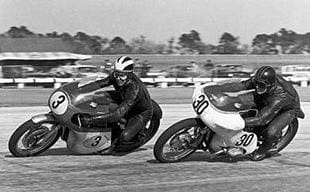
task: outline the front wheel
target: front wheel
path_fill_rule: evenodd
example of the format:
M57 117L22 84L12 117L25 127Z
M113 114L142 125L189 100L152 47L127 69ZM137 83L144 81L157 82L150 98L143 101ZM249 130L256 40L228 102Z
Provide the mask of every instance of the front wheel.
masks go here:
M154 146L154 150L153 151L155 158L159 161L164 163L168 163L177 162L187 157L196 151L198 146L200 145L203 140L204 134L202 134L202 130L205 129L205 126L201 120L197 118L190 118L188 119L182 120L176 123L163 132L156 142Z
M54 145L60 136L61 132L59 128L59 124L56 122L43 122L35 123L34 124L32 120L28 120L17 128L10 138L9 143L9 149L13 156L18 157L23 157L34 156L39 154L45 151L53 145Z

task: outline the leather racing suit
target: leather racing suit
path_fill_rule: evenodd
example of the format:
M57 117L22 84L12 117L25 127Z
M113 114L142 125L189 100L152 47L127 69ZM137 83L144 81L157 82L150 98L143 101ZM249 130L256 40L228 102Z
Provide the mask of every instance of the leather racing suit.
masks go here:
M246 128L255 128L256 130L268 126L263 133L264 141L262 147L263 148L267 149L271 148L273 143L279 138L281 129L288 125L293 119L298 118L304 118L304 114L300 106L300 100L297 92L292 85L281 76L277 75L275 85L268 91L264 94L260 95L254 92L254 101L258 109L258 114L254 117L250 117L244 118ZM255 84L254 77L251 78L240 83L236 84L229 84L225 85L226 91L237 91L255 89Z
M94 82L96 85L92 84L91 87L98 87L102 88L110 85L114 85L115 91L110 92L112 99L116 101L119 105L115 110L110 113L102 115L97 115L92 117L92 123L97 126L106 125L106 123L112 123L117 122L124 118L127 120L125 127L123 131L121 131L120 137L116 139L112 142L112 148L114 148L121 143L124 144L129 143L146 125L148 121L152 118L153 112L153 108L152 101L147 89L142 82L134 73L128 74L128 82L122 86L118 86L112 72L109 76L104 79ZM112 136L113 134L113 128L112 130Z

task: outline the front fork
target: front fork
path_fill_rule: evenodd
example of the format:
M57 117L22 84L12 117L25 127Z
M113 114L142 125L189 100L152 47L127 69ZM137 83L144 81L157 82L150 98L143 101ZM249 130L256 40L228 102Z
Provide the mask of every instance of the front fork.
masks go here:
M31 119L34 124L38 124L42 122L57 122L55 118L52 114L53 113L44 113L46 114L41 114L33 116ZM56 132L59 132L60 130L62 127L59 123L58 125L56 125L54 129L50 130L50 132L44 136L44 138L48 138L49 137ZM64 129L61 130L62 132L62 138L63 136L65 131L64 130Z
M197 149L200 149L204 151L207 151L209 149L209 145L213 135L213 133L209 128L205 127L206 128L201 128L203 129L199 131L199 135L200 135L198 139L190 146Z
M46 114L41 114L33 116L31 119L34 124L37 124L44 121L45 122L51 122L56 121L56 120L52 114L53 113L44 113Z
M199 134L198 138L192 143L190 145L191 148L200 149L204 151L205 151L210 147L208 147L210 142L212 138L213 133L212 132L209 128L206 127L202 128L198 128L202 130L195 130L196 133L196 131L198 132L194 135Z

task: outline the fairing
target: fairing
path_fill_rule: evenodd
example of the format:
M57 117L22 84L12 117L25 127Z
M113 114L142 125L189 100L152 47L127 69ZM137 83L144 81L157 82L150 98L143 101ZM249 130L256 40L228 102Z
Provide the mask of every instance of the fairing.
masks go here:
M107 91L114 89L112 87L100 88L96 82L102 78L99 77L90 77L68 83L55 90L51 95L49 99L49 106L53 114L60 122L68 127L75 129L80 131L81 130L76 120L74 120L78 114L94 114L107 113L113 108L117 107L116 103L112 99ZM92 86L84 86L88 84ZM92 131L88 129L87 131Z

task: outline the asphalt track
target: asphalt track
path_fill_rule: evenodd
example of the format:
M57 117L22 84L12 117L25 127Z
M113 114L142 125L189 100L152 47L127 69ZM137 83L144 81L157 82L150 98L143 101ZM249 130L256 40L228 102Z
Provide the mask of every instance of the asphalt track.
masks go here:
M125 156L104 156L90 155L78 156L70 154L66 149L64 141L60 141L51 149L38 157L15 158L10 155L7 146L8 139L16 127L33 115L48 111L47 107L24 107L0 108L0 191L83 191L185 191L239 191L310 191L310 133L309 124L310 120L308 115L304 120L300 120L300 128L294 141L278 156L259 162L244 161L232 162L223 160L215 162L211 162L207 154L199 151L183 162L171 164L158 163L154 158L152 148L155 140L163 130L175 122L181 119L194 116L190 105L184 104L162 104L164 115L159 133L148 144L137 151ZM306 116L310 111L310 103L302 103Z

